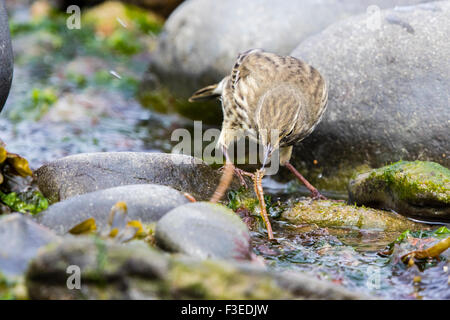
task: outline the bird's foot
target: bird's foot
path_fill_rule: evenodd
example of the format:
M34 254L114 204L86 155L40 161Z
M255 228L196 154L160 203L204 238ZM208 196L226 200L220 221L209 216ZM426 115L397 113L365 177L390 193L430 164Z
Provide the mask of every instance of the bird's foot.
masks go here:
M248 188L248 186L244 178L244 176L247 176L253 179L254 178L254 174L248 172L238 168L235 168L235 173L238 177L240 181L242 187L243 185L247 190Z
M328 200L328 198L327 198L320 193L317 189L314 189L316 190L311 192L311 196L312 200Z
M248 176L252 178L253 180L254 174L248 172L238 168L234 166L234 172L238 178L240 182L240 185L245 187L245 189L248 189L248 186L246 181L245 180L244 176ZM226 166L223 166L218 169L219 171L223 171L225 167Z
M312 200L326 200L328 199L324 196L311 184L288 162L285 162L285 166L300 180L311 193Z

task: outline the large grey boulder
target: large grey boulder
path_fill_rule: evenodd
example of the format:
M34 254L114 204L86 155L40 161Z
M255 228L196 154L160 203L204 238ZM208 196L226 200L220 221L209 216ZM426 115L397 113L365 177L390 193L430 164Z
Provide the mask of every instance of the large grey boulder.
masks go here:
M189 201L182 193L169 187L165 186L146 184L141 184L137 185L130 185L115 187L72 197L64 201L53 204L46 210L38 214L36 218L39 223L55 231L59 234L65 234L73 227L90 218L94 218L96 222L97 230L101 231L108 227L108 219L110 215L111 209L118 201L125 202L127 206L127 214L130 220L138 220L144 223L150 223L158 221L163 215L178 206L185 204Z
M450 1L444 1L381 11L378 23L365 15L350 18L331 26L319 34L304 41L292 52L293 56L303 59L317 68L327 78L329 85L329 97L328 108L322 120L313 133L294 149L294 161L298 168L310 169L309 178L351 174L352 168L362 165L377 167L399 160L431 160L450 167L449 154L450 147L449 132L450 110L449 106L450 96L450 40Z
M57 236L50 230L40 225L21 214L16 213L3 216L0 220L0 273L9 276L17 276L23 273L26 269L30 260L36 256L40 248L53 241L57 240Z
M13 74L13 55L12 50L9 30L8 19L5 8L4 4L4 0L0 0L0 112L4 105L10 90Z
M157 244L161 247L173 252L181 252L200 259L212 258L221 259L232 259L241 260L250 259L251 255L250 238L249 232L246 226L238 216L231 210L222 205L204 202L197 202L180 206L167 213L157 224L155 234Z
M282 1L262 0L230 0L226 1L190 0L180 5L170 16L159 39L159 43L149 70L158 76L159 81L178 97L182 99L187 97L195 90L219 80L230 71L238 54L251 48L260 48L280 54L289 54L304 38L319 32L334 22L352 15L366 12L371 5L380 8L423 2L423 0L328 0L323 1L311 0L286 0ZM193 104L190 111L180 106L177 111L186 116L200 120L204 117L211 119L207 109L201 113L192 109L197 108L203 109L201 104ZM217 113L216 121L220 123L221 117L219 103L215 109Z
M73 196L108 188L133 184L157 184L169 186L181 191L190 193L199 200L206 200L213 194L222 174L213 169L199 159L188 156L176 154L156 153L124 152L105 152L103 153L88 153L69 156L49 163L43 166L36 171L37 182L40 189L47 198L52 202L60 201ZM232 187L240 188L236 180Z

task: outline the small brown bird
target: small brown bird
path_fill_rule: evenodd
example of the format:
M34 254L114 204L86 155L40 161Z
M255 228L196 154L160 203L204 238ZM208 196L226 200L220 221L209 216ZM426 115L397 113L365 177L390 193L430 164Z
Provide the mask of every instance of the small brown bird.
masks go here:
M239 55L232 69L231 74L218 83L199 90L193 94L189 102L217 97L221 98L224 118L218 143L230 163L227 151L229 145L236 137L247 136L263 145L264 151L263 167L271 157L273 152L278 149L280 164L286 166L310 191L314 199L324 198L289 162L294 144L302 140L309 135L320 121L327 105L328 92L326 82L319 72L311 66L291 56L282 56L259 49L252 49ZM242 177L243 171L235 168L238 175Z

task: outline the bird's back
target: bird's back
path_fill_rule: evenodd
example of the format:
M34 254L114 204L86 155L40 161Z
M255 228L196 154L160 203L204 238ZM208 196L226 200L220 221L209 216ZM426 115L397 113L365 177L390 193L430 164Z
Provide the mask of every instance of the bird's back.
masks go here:
M246 118L250 128L259 131L263 129L277 129L283 137L282 144L292 144L300 140L310 133L319 120L325 108L327 96L326 83L318 71L307 64L293 57L287 56L282 56L256 49L244 53L239 56L232 70L229 82L223 93L224 105L224 113L228 105L237 109L241 119Z

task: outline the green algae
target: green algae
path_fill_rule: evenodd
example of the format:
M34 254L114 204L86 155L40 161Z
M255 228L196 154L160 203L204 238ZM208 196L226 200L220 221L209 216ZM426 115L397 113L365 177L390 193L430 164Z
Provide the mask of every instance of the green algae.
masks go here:
M33 215L47 209L49 205L48 199L43 196L41 192L35 191L28 193L17 194L16 192L13 192L6 194L0 191L0 201L9 207L14 211L22 213L28 213Z
M177 261L172 264L168 277L168 282L167 284L171 291L172 298L185 299L226 299L285 299L292 298L292 294L279 286L273 278L267 275L260 275L239 271L236 267L225 262L211 261L206 261L190 264Z
M434 162L420 161L409 162L405 161L400 161L391 165L375 170L368 177L376 183L380 181L393 191L400 200L415 201L420 198L431 197L450 205L450 170Z
M450 170L434 162L420 161L409 162L407 161L400 161L393 164L361 174L349 182L349 200L358 204L363 204L379 208L394 210L404 215L421 218L428 220L448 220L450 217Z
M314 224L323 227L338 227L364 229L374 229L389 232L409 230L427 229L425 225L411 221L397 214L390 212L370 208L348 205L342 202L327 200L300 200L293 207L283 212L282 217L292 223L299 224Z

